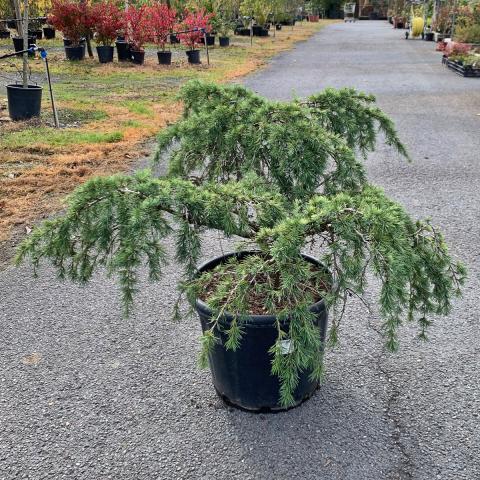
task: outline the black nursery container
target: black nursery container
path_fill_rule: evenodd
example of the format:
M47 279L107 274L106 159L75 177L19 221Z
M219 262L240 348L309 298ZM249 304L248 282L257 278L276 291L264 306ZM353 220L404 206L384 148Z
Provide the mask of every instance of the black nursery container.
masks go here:
M171 65L172 57L172 52L170 51L158 51L157 54L158 59L158 63L161 65Z
M113 62L114 54L114 47L112 46L97 46L96 48L100 64L101 63L109 63Z
M252 315L248 317L244 325L244 333L239 348L235 351L227 350L223 347L227 338L224 332L232 318L229 314L225 314L220 321L220 329L214 333L221 340L214 347L209 357L209 362L214 386L218 394L226 403L242 409L257 412L272 412L286 410L279 402L280 394L280 387L278 378L271 374L271 362L272 358L268 351L275 344L277 337L276 317L271 315ZM313 382L308 378L311 372L305 371L300 373L299 383L294 393L295 407L312 395L318 387L318 382ZM315 313L318 328L323 342L326 335L328 316L324 302L322 300L311 306L311 311ZM203 332L207 330L212 317L212 312L204 302L198 299L196 303L196 310L199 315ZM233 256L243 257L253 252L241 252L228 254L208 262L199 268L199 273L209 271ZM304 255L305 260L321 267L320 263L312 257ZM288 331L288 319L283 326L284 330Z
M219 43L220 47L229 47L230 43L230 38L228 37L219 37Z
M12 37L12 39L14 46L15 52L19 52L24 50L24 42L22 37ZM35 45L36 41L36 38L34 37L29 36L28 39L28 47ZM36 54L33 52L29 52L28 55L32 57ZM22 56L22 54L18 54L18 56Z
M84 59L85 57L85 47L84 45L81 45L77 46L70 46L64 47L65 49L66 57L68 60L75 61L79 61Z
M188 63L193 64L199 64L201 63L200 56L200 50L187 50L186 53L188 59Z
M130 46L128 42L122 41L116 41L117 54L119 62L126 61L131 61L131 55Z
M56 35L56 32L54 28L52 27L44 27L43 30L44 35L45 39L54 39Z
M258 25L254 25L253 28L253 36L265 37L269 35L269 33L268 29L267 29L262 26Z
M6 39L10 38L10 32L7 30L0 30L0 39Z
M29 30L28 33L29 36L36 37L37 41L38 40L43 38L43 31L40 29L36 30Z
M131 50L131 59L132 63L139 65L143 65L144 63L145 55L145 51L137 51Z
M72 41L70 39L64 38L63 41L63 43L65 47L72 46ZM79 44L82 45L86 46L86 40L85 38L81 38Z
M42 87L34 85L28 85L27 89L23 88L22 85L15 84L7 85L7 99L10 118L15 121L24 120L40 116L42 92Z
M216 36L207 34L206 37L207 42L207 46L214 46L215 44L215 37ZM200 44L205 45L205 37L201 37L199 42Z

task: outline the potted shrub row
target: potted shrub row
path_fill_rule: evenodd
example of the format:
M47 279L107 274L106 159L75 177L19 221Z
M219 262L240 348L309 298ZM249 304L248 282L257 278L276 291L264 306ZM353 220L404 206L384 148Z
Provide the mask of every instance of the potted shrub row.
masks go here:
M371 274L379 283L378 299L386 347L394 352L398 347L398 330L405 320L417 325L419 337L425 339L433 316L448 314L465 278L465 268L450 257L443 235L430 222L411 218L406 209L368 181L363 159L375 148L377 132L402 155L408 156L389 118L373 104L374 98L351 89L328 89L310 98L283 103L265 99L238 85L221 86L194 81L181 88L185 116L159 134L158 159L169 153L168 175L156 179L148 170L136 174L94 178L81 186L71 195L66 213L35 228L19 249L17 261L32 260L35 271L48 259L62 277L84 284L100 269L119 279L125 314L131 312L139 279L147 272L153 282L162 277L164 264L170 260L180 262L184 269L175 316L183 315L183 299L199 314L202 333L200 363L210 366L215 390L228 404L254 411L276 411L296 406L313 394L324 374L326 347L337 343L346 302L352 296L363 299ZM212 229L243 241L239 248L199 265L204 229ZM166 244L176 247L171 259Z
M130 5L126 11L121 9L111 0L97 3L90 6L86 3L78 3L71 0L54 0L48 22L64 34L65 53L68 60L82 60L85 55L85 38L92 34L97 44L97 52L101 63L113 62L113 44L116 43L119 61L127 60L139 64L144 64L145 52L144 46L148 42L154 42L158 47L158 60L160 64L167 65L171 63L171 52L165 49L173 31L181 32L175 37L188 48L187 55L189 63L200 64L200 52L198 48L205 35L209 35L212 30L211 22L215 16L202 9L195 11L186 10L178 22L176 11L165 4L156 3L151 5L145 4L138 6ZM228 31L230 24L226 21L221 21L218 25L222 35L220 42L222 48L229 45Z

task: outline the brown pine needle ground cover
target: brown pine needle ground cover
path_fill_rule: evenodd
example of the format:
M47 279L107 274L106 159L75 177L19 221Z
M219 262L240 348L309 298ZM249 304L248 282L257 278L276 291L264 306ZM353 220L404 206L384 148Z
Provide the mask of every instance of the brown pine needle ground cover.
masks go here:
M184 59L184 51L174 58L175 65L164 67L158 65L154 47L149 48L145 67L121 62L103 66L93 59L73 63L65 60L60 40L38 42L49 51L49 61L54 83L54 93L59 110L61 129L53 128L50 100L44 75L44 64L39 58L30 62L34 78L39 78L44 86L42 116L39 120L24 122L8 122L4 89L0 98L0 253L0 262L7 257L7 245L13 246L32 224L61 208L64 197L78 185L94 175L103 175L128 169L132 163L149 153L145 148L145 141L155 135L160 129L180 115L182 106L175 102L175 94L183 83L192 78L223 82L244 76L265 64L273 55L293 47L295 43L305 40L325 25L328 21L317 23L302 22L293 28L287 27L268 38L255 38L253 48L248 37L233 37L233 46L226 49L216 48L210 51L211 67L206 67L206 53L202 51L203 66L189 66ZM20 68L21 59L0 64L0 85L4 85L15 76L15 69ZM6 53L11 47L11 40L1 40L0 53Z

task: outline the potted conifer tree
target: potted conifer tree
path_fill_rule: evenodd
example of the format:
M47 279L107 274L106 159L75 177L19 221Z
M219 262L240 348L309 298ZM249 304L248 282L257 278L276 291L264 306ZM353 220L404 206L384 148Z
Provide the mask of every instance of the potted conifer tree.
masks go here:
M278 410L296 405L312 395L323 375L325 344L337 342L345 303L351 295L363 297L369 271L380 283L379 305L387 348L397 350L399 328L404 318L418 325L420 337L425 338L431 315L446 315L465 278L465 268L451 259L441 233L427 221L413 220L405 210L380 189L368 183L362 157L375 148L377 131L401 154L407 155L390 120L373 104L374 98L351 89L329 89L304 101L276 102L259 97L241 86L220 86L194 81L183 87L181 94L185 109L183 118L160 134L158 155L170 151L168 175L156 179L148 172L89 180L71 195L67 212L35 229L20 247L17 262L30 257L36 270L43 259L49 259L62 277L83 283L88 281L97 269L104 268L119 279L126 314L131 310L140 270L144 264L152 280L162 277L162 266L168 261L165 244L171 236L176 246L175 259L186 267L180 290L199 313L203 332L201 362L210 366L216 390L229 403L250 410ZM198 267L204 229L214 229L242 241L238 249ZM327 311L332 314L327 338ZM315 258L304 253L307 246Z
M39 117L41 110L42 88L41 86L30 83L29 78L28 53L23 53L22 81L21 84L9 84L6 86L7 90L7 100L10 118L15 121L22 120L26 120L35 117ZM27 0L23 0L23 13L22 10L20 0L14 0L14 7L17 20L16 27L18 32L23 32L22 43L22 50L24 45L31 45L28 33L29 5Z

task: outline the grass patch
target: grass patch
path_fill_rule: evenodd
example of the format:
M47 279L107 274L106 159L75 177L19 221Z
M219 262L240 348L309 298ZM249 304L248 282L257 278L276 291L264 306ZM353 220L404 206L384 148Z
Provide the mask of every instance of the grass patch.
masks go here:
M45 127L38 128L32 127L23 130L5 134L2 139L2 148L13 149L32 147L39 145L45 145L59 147L63 147L73 145L95 144L104 143L115 143L123 140L123 134L119 132L104 133L100 132L80 131L76 129L69 129L61 130Z
M129 112L148 117L153 118L154 114L152 108L144 101L126 101L121 103L121 105L126 107Z

